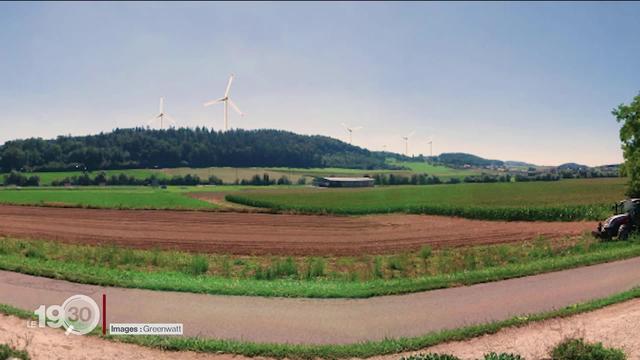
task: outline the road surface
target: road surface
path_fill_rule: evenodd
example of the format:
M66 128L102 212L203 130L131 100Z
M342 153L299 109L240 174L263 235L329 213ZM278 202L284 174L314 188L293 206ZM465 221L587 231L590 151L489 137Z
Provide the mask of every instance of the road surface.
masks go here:
M367 299L301 299L221 296L131 289L107 288L36 277L0 270L0 302L25 309L35 309L41 305L60 304L71 295L82 294L92 296L99 304L103 292L107 295L107 322L132 323L184 323L185 335L262 342L327 344L332 343L348 343L389 338L418 336L434 331L510 318L514 316L547 311L625 291L640 285L640 257L627 260L497 282L396 296L386 296Z

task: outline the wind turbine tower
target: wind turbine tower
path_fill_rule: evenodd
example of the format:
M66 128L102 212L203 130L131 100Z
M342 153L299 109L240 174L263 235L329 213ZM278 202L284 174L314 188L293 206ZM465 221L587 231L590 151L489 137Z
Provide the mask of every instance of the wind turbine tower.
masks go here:
M163 129L164 127L164 120L165 118L171 122L174 126L176 124L172 117L165 113L164 108L164 98L160 97L159 109L159 113L146 124L150 125L154 122L159 119L160 121L160 128Z
M411 137L412 136L414 135L415 131L412 132L406 136L402 136L402 138L405 142L405 156L408 156L409 140Z
M223 97L218 99L212 100L203 104L206 107L222 102L224 105L224 126L226 132L229 128L229 104L241 117L245 115L229 97L231 85L234 78L234 74L231 74L228 80L227 86Z

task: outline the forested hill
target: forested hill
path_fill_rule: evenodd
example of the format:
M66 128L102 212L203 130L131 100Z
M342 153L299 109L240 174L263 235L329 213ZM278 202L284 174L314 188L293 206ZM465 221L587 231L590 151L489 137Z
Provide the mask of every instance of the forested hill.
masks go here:
M203 128L156 130L136 128L132 129L117 129L112 132L86 136L61 136L55 139L47 140L36 138L10 141L0 146L0 166L4 172L12 170L62 170L84 168L91 170L101 169L171 167L200 167L221 166L244 167L340 167L370 169L387 167L383 156L326 136L307 136L279 130L235 130L227 132L217 132Z
M502 166L505 162L498 160L493 160L482 158L478 156L472 154L464 153L443 153L436 158L438 162L451 166L456 167L460 167L465 165L469 165L478 167L493 166Z

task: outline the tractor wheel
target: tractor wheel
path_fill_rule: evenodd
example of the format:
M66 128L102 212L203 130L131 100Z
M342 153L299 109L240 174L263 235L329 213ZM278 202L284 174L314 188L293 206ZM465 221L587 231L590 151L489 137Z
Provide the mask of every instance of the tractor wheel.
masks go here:
M618 230L618 234L617 236L618 240L627 240L629 236L631 228L627 225L621 225Z

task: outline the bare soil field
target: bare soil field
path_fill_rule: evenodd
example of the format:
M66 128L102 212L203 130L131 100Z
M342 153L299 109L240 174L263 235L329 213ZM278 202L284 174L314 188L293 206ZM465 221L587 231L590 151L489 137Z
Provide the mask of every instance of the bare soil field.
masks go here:
M110 210L16 206L0 206L0 236L54 240L70 243L95 244L112 244L137 248L155 248L243 255L277 254L282 255L343 255L374 254L418 250L423 244L435 247L446 247L526 241L538 236L553 238L578 235L595 228L595 222L513 222L481 221L437 216L392 214L354 217L251 213L181 211L133 210Z

